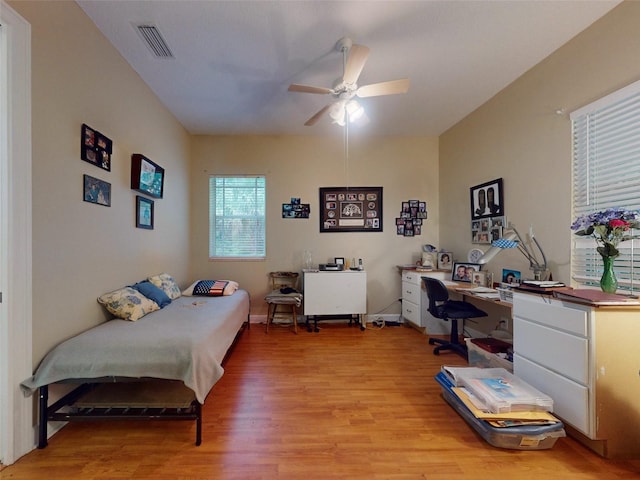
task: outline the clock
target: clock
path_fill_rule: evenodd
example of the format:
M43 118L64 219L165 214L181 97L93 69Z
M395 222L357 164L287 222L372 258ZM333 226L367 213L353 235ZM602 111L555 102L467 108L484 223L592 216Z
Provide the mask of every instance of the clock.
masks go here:
M480 259L484 254L485 253L481 250L476 248L472 248L468 253L468 261L471 263L478 263Z

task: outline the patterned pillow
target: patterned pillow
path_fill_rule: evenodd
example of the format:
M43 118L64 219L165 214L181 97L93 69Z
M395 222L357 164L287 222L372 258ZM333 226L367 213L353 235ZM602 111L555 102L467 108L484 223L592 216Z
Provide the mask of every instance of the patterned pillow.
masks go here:
M166 273L162 273L148 278L149 281L156 286L164 291L171 300L175 300L181 296L181 291L174 279L170 275Z
M136 290L130 287L124 287L124 288L104 294L98 298L98 302L106 307L107 310L117 317L126 320L135 321L141 318L147 314L160 309L159 305L155 302L149 299Z
M231 295L239 288L239 284L237 282L230 280L197 280L181 293L185 296L226 296Z

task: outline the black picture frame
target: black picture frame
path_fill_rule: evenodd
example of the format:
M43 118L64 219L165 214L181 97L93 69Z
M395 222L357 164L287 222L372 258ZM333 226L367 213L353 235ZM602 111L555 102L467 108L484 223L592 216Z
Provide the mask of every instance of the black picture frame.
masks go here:
M155 198L163 198L165 175L165 169L143 155L137 154L132 154L131 179L131 189L135 190Z
M481 265L476 263L470 263L454 262L452 271L451 280L457 282L472 283L472 273L477 272L481 270ZM460 273L460 268L464 269L464 273Z
M320 207L319 224L321 233L325 232L383 232L383 187L321 187L319 191Z
M136 198L136 227L143 229L154 229L154 201L145 197L137 195Z
M109 207L111 206L111 184L100 179L84 174L83 177L83 201Z
M499 178L470 188L471 216L471 220L488 217L499 216L504 215L503 184L503 179ZM492 197L491 201L488 196Z
M81 129L81 159L107 171L111 171L112 140L100 132L83 123Z

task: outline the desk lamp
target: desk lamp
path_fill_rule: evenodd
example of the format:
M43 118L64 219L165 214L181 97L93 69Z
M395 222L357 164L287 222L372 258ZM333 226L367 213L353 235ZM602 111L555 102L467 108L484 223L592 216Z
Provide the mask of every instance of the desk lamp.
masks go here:
M539 243L535 237L532 229L530 229L529 236L537 248L543 261L539 261L533 251L529 250L525 243L513 224L509 223L506 234L502 237L492 243L492 245L478 261L479 264L486 264L491 261L494 257L504 249L517 248L526 257L530 264L530 268L534 273L534 280L544 280L547 272L547 264L546 257Z

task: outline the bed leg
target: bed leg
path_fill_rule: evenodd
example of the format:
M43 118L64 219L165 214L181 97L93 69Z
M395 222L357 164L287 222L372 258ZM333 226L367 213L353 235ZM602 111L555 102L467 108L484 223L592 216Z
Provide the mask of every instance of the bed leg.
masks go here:
M39 413L38 436L38 448L41 449L45 448L47 445L47 431L48 419L47 421L48 414L47 410L48 406L48 386L47 385L39 387Z
M195 444L196 446L200 446L201 445L202 437L202 405L197 401L195 402L196 406L196 416L197 414L196 423L196 440Z

